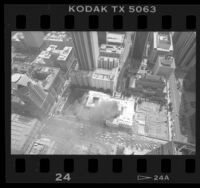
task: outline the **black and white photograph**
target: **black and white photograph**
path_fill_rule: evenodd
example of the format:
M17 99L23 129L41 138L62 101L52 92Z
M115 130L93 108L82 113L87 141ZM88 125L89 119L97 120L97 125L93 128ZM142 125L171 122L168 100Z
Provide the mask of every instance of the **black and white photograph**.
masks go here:
M124 32L106 31L12 31L11 36L11 145L11 155L128 155L196 155L196 149L196 32L153 32L131 31Z

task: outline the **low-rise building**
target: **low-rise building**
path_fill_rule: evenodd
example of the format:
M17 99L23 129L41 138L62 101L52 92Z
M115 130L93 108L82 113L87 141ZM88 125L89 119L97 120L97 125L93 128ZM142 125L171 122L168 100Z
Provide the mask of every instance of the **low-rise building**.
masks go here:
M99 55L101 56L110 57L117 58L121 58L122 53L123 55L123 49L124 51L123 47L114 45L102 44L100 47L99 51Z
M169 130L168 126L167 112L166 111L162 109L161 111L160 106L160 105L154 103L148 102L143 102L139 104L137 104L136 109L136 114L135 116L136 124L135 124L137 132L135 133L149 137L150 137L163 140L169 140Z
M167 79L169 79L169 78L174 71L176 67L175 64L174 58L170 56L166 57L167 56L158 56L156 63L153 70L153 74L156 75L163 76Z
M162 77L155 75L144 75L146 76L138 77L132 77L130 80L129 84L128 93L131 95L148 98L154 101L165 103L166 101L165 96L166 98L166 91L165 89L166 85Z

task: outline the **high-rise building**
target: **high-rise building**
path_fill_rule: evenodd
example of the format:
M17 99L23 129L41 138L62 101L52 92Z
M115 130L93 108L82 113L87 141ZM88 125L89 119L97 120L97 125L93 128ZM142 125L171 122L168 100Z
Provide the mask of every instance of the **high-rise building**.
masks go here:
M196 64L196 33L194 32L174 32L173 38L174 48L174 54L176 66L185 70L187 70Z
M170 76L175 69L175 62L173 57L169 56L158 56L156 63L153 69L153 74L156 75L163 76L167 79L169 79Z
M32 31L34 32L26 31L28 32L23 32L24 36L24 40L23 38L25 44L29 47L36 48L40 48L42 45L44 41L43 39L44 37L44 33L42 32L36 31Z
M134 44L135 48L133 50L132 57L135 59L142 60L145 48L145 44L147 40L148 34L150 32L135 32L135 35L132 35L132 40Z
M156 61L159 55L160 56L166 56L173 55L173 45L171 33L167 32L153 32L148 36L150 37L149 42L150 40L150 45L148 53L148 59L150 64L155 65Z
M55 97L48 93L44 91L38 83L34 81L25 74L19 74L17 73L12 75L12 86L11 90L12 100L12 109L13 113L16 113L24 116L33 117L40 119L44 118L49 112L55 101Z
M72 32L72 36L76 52L76 55L78 59L79 67L80 70L92 70L96 69L97 65L98 55L99 57L99 52L98 37L97 32Z

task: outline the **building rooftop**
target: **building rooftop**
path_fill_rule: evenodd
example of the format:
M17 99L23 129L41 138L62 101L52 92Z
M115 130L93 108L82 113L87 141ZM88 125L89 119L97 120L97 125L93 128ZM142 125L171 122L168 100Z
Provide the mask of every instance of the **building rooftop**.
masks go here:
M26 86L27 86L29 82L35 83L34 82L34 81L25 74L17 73L15 73L11 75L12 88L15 89L17 89L17 85Z
M40 85L44 90L48 90L54 81L58 74L60 70L59 68L53 67L34 67L31 71L30 73L31 77L27 76L26 74L16 73L12 74L11 79L12 83L12 87L13 89L17 89L18 87L18 85L25 86L27 86L29 82L33 83L35 85Z
M165 109L162 109L160 112L160 107L158 104L147 102L142 102L139 106L139 103L136 108L136 121L138 122L137 127L143 126L144 124L141 120L142 117L144 122L145 120L145 133L143 133L147 136L159 139L168 140L169 138L168 126L167 119L167 114ZM141 117L141 113L143 114ZM144 117L145 114L145 119ZM139 113L139 117L138 115Z
M117 125L121 124L129 126L132 126L133 124L133 116L135 113L134 108L135 100L125 100L114 98L113 98L109 95L99 92L93 91L89 91L88 96L87 103L86 101L86 106L90 107L94 107L94 106L99 104L102 102L116 102L118 107L118 110L120 113L116 118L112 120L112 123ZM95 101L94 99L95 97ZM99 102L96 102L97 101Z
M97 68L99 69L97 69L93 72L92 77L97 79L112 80L114 79L116 75L117 69L115 68L111 70L103 69Z
M110 61L114 61L119 62L119 59L117 58L104 56L100 56L99 55L98 60Z
M110 32L106 32L106 41L109 43L115 43L122 44L124 41L125 34L115 33Z
M155 32L153 33L154 43L154 48L157 48L157 50L162 51L173 51L173 46L172 37L170 33L168 32Z
M51 59L52 55L56 55L57 56L57 60L62 61L66 61L66 59L67 59L69 55L72 50L72 47L65 46L64 48L60 50L61 49L57 49L57 45L49 45L47 49L43 50L34 61L36 63L46 64L45 63L45 59Z
M33 79L37 81L36 82L45 90L48 90L50 88L58 74L60 70L59 68L53 67L36 67L32 70L31 74ZM41 77L43 78L40 78Z
M166 67L170 67L175 69L176 68L174 58L170 56L169 57L163 56L158 56L159 65Z
M63 42L65 39L66 41L68 37L69 39L69 37L66 32L61 32L51 31L53 32L49 32L44 38L44 40L48 40L52 41Z
M102 44L100 47L100 53L102 51L108 53L114 53L121 54L123 52L123 48L115 45Z

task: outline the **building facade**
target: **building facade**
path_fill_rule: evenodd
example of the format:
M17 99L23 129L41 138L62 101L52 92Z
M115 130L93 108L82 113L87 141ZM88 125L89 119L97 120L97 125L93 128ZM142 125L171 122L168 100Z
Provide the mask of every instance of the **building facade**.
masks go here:
M174 48L174 54L176 66L184 70L187 70L193 66L196 65L196 33L194 32L175 32L173 36Z
M80 70L84 70L88 71L91 70L95 70L97 66L97 62L99 54L99 52L98 37L97 32L72 32L72 36L75 48L77 59L78 59L79 67Z

